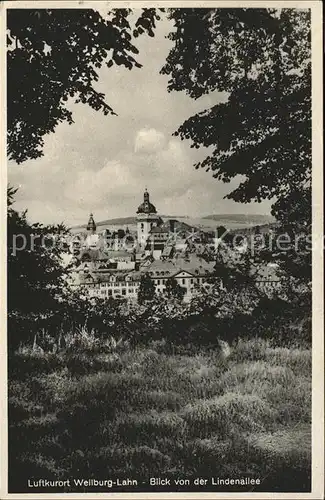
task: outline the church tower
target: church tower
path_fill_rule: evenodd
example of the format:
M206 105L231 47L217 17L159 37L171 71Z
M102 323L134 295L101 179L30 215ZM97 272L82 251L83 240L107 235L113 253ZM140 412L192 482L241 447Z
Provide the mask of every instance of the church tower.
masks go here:
M93 217L93 214L91 213L89 218L87 226L87 230L88 234L92 234L96 233L96 224Z
M137 214L137 232L138 242L143 248L149 236L151 229L159 223L160 218L157 214L156 208L150 201L149 194L146 188L145 190L143 203L138 207Z

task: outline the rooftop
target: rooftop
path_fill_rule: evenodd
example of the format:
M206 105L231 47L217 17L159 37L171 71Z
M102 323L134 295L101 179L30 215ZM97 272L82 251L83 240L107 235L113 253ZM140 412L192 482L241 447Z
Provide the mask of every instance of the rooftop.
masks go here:
M156 207L151 203L150 203L148 190L146 188L144 194L144 199L143 203L139 206L137 212L138 214L142 213L149 214L156 214L157 212Z

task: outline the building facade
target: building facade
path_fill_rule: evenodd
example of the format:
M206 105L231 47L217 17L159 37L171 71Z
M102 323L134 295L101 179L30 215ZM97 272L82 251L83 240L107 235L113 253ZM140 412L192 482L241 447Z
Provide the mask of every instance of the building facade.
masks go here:
M190 301L200 288L208 288L215 280L222 287L222 282L215 274L214 270L219 243L216 233L209 234L176 219L162 220L155 207L150 201L149 193L146 188L143 197L143 201L139 206L136 213L136 233L119 229L113 231L105 230L98 234L93 214L90 214L85 234L74 236L70 248L75 264L71 285L83 289L89 296L94 297L136 300L142 276L147 275L154 282L156 294L164 294L167 280L173 278L184 291L184 301ZM257 287L266 291L269 295L281 287L281 281L275 276L274 269L268 268L262 272L256 272L252 265ZM235 253L229 249L228 256L234 265L236 261Z

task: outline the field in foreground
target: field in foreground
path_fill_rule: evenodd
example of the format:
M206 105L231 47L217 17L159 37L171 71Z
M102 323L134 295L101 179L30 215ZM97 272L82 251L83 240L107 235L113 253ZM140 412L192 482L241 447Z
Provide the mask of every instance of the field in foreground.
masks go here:
M57 354L39 354L25 351L14 354L10 362L9 403L9 492L30 492L27 487L27 479L108 478L134 478L147 484L149 477L188 478L212 476L222 478L260 478L261 486L209 486L209 491L306 491L310 490L311 434L311 353L308 349L272 347L265 340L237 340L227 360L214 351L191 354L167 354L161 344L154 344L150 347L127 348L113 352L64 352ZM162 487L161 491L178 491L178 486Z

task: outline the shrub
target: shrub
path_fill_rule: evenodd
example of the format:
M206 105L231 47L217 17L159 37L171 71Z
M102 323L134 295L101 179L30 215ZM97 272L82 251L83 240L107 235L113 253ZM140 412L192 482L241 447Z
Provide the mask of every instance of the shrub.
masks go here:
M272 348L268 347L266 350L266 354L268 362L273 365L286 366L292 369L294 373L308 377L310 377L312 366L312 357L310 349L295 348L279 347Z
M122 419L118 426L118 433L128 442L142 442L143 444L147 442L154 442L158 437L163 438L166 436L171 436L176 439L185 433L185 423L183 419L175 413L170 412L158 413L155 409L145 414L133 413Z
M311 381L305 377L301 377L295 380L290 386L284 387L279 384L270 387L265 396L270 403L276 408L278 408L278 418L280 423L288 425L288 424L306 422L311 422Z
M185 407L181 414L188 425L190 429L191 435L201 437L210 436L215 434L221 437L229 436L239 428L245 432L264 427L273 417L273 412L267 403L257 396L248 394L240 394L234 393L227 393L222 396L213 398L209 400L204 400L198 401Z
M51 373L64 367L64 361L61 355L50 353L35 352L25 353L17 353L11 356L10 356L8 365L10 378L13 379L25 379L26 376L31 373L41 375L45 373Z
M115 470L117 475L119 472L124 476L128 474L137 478L142 477L146 479L151 475L156 474L161 474L162 471L169 466L171 459L169 456L152 447L145 445L135 447L129 446L121 445L118 447L103 447L99 449L95 462L97 471L102 471L106 474L108 469Z
M285 465L294 464L304 468L308 467L311 457L311 430L310 426L300 425L295 428L287 428L270 433L252 434L248 439L249 445L260 451L272 462L278 466L280 465L285 466Z
M262 485L263 491L268 491L272 485L277 484L277 491L289 492L310 491L311 485L311 426L302 425L298 425L293 428L286 428L270 433L253 434L246 439L252 454L259 456L261 463L267 464L267 475Z
M185 398L179 393L172 391L168 391L154 390L139 393L135 402L134 406L138 409L149 409L153 408L159 411L164 410L177 410L181 408L185 403Z
M246 338L238 338L232 345L232 349L231 356L233 360L240 363L247 361L254 361L265 360L267 354L267 350L270 346L270 341L268 340L255 337L254 339Z
M240 388L240 391L246 393L256 393L262 395L268 387L278 383L283 387L289 386L294 382L295 376L291 369L285 366L271 365L264 361L257 361L253 362L247 362L234 365L227 371L220 376L220 384L227 390L231 390L235 387Z

